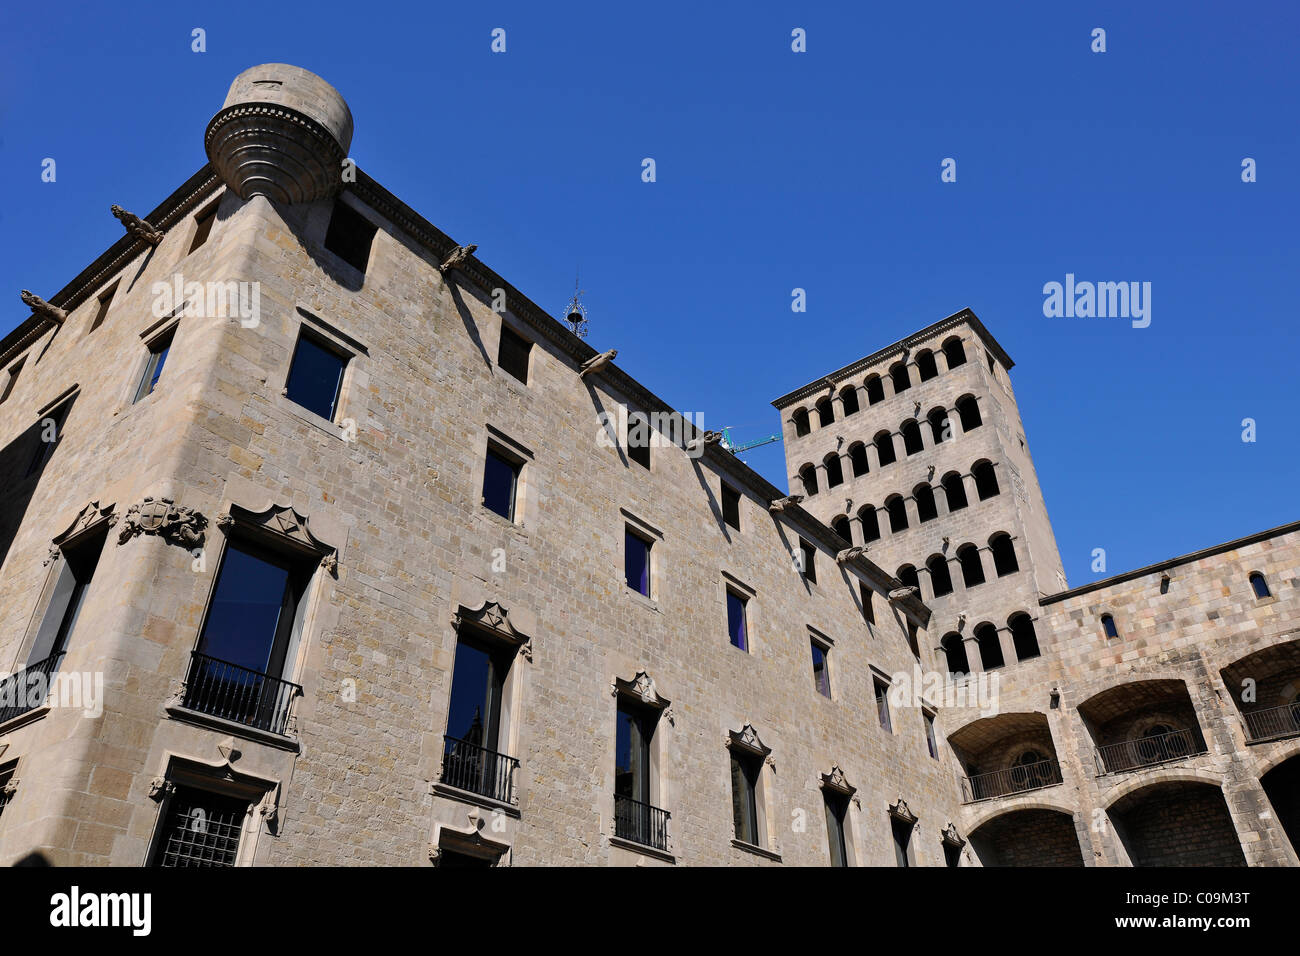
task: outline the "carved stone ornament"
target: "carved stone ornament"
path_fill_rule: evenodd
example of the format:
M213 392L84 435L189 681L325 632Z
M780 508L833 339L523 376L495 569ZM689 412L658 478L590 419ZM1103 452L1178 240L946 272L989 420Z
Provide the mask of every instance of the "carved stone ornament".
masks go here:
M834 765L829 774L821 774L821 786L826 789L830 789L850 797L856 793L856 788L848 783L841 767Z
M60 557L65 544L83 533L103 523L108 527L112 527L117 522L117 516L114 512L114 504L101 508L97 499L88 503L78 514L70 526L52 540L48 555L43 564L48 565Z
M915 586L906 586L893 589L888 592L888 599L892 601L899 601L914 597L919 594L919 589Z
M616 358L618 353L616 349L611 349L594 356L581 364L580 377L585 377L589 374L593 374L602 370L607 366Z
M467 626L479 629L510 643L530 663L533 659L532 637L519 631L510 620L509 611L498 602L486 600L478 606L473 608L461 605L451 619L452 626L458 629L463 626Z
M772 751L763 744L752 724L746 723L739 732L729 732L726 744L729 747L741 748L766 759Z
M772 501L769 505L770 512L783 512L787 506L800 504L804 499L804 495L791 495Z
M904 799L900 796L894 804L890 804L888 810L890 816L910 824L915 824L919 819L909 808Z
M286 545L300 553L312 555L329 574L337 575L337 548L317 539L310 528L309 519L290 506L273 505L261 512L253 512L233 504L230 511L218 514L215 520L218 527L228 532L237 525L250 532L279 545Z
M61 325L67 318L67 311L52 305L28 290L20 290L20 297L24 304L31 308L34 314Z
M686 448L689 451L694 452L709 445L720 443L723 437L721 432L717 431L705 431L702 435L698 436L687 443Z
M164 237L164 233L158 230L145 220L115 204L111 206L112 213L123 225L128 233L152 246L157 246Z
M155 498L151 496L130 507L123 521L123 527L119 535L119 545L138 535L159 535L167 541L191 550L202 546L207 519L200 513L190 508L176 505L173 499L165 497Z
M19 783L17 777L11 777L0 790L0 794L8 798L12 798L18 789Z
M614 696L621 694L639 699L642 704L665 712L669 711L671 702L660 695L653 679L644 671L638 671L632 681L615 680L614 689Z
M439 266L440 271L445 273L462 265L474 254L477 248L477 244L468 244L461 246L457 246Z
M836 554L836 563L843 564L858 557L865 556L868 552L868 548L864 546L856 546L842 550Z
M941 832L941 837L944 843L960 848L965 845L966 841L961 837L954 823L949 822Z
M148 793L149 798L154 800L159 801L175 792L175 784L164 777L156 777L151 781Z

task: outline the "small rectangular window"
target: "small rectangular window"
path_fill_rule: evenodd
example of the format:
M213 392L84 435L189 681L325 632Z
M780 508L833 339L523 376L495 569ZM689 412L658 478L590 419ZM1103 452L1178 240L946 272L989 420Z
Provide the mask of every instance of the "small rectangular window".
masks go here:
M215 215L217 208L217 202L213 202L195 216L196 226L194 236L188 253L193 253L205 243L208 238L215 220Z
M728 588L726 596L729 638L732 646L748 651L747 617L747 600Z
M628 458L648 470L651 468L651 444L652 430L648 419L643 413L634 412L629 415L627 444L628 448Z
M325 248L362 273L366 273L373 240L378 228L359 212L340 200L335 203L325 239Z
M799 545L799 552L801 565L800 569L805 579L810 583L816 583L816 577L815 558L816 552L812 545L800 538Z
M348 358L305 329L301 331L292 359L286 385L286 394L290 401L332 422L336 415Z
M910 867L912 864L911 860L910 845L913 823L891 816L891 826L896 855L896 863L898 867Z
M848 797L823 789L824 805L832 867L848 867L848 856L845 828L848 805Z
M97 298L96 312L87 334L96 330L103 323L119 284L115 282Z
M630 527L625 527L625 576L628 587L646 597L651 597L651 555L652 545L650 541L633 531Z
M177 867L224 868L235 866L245 819L251 811L248 801L212 793L188 786L178 785L168 800L152 866L167 868Z
M814 686L817 692L828 699L831 697L831 692L828 661L829 648L813 637L810 642L813 668Z
M149 342L149 356L135 395L133 402L137 402L149 395L155 390L161 375L172 344L175 328Z
M934 724L935 720L934 714L923 712L924 723L928 752L930 757L937 760L939 756L936 733Z
M506 455L494 447L489 446L486 456L482 500L483 506L511 522L515 520L517 498L518 480L522 466L520 462Z
M733 815L735 839L754 846L759 845L757 799L757 788L763 759L757 755L739 754L733 751L731 755L731 768Z
M0 392L0 404L8 400L14 388L25 361L25 356L17 361L9 368L2 392Z
M28 477L41 471L50 459L57 445L61 441L64 426L72 401L66 401L40 419L29 431L35 436L36 448L24 477Z
M888 699L889 684L881 680L873 678L874 692L879 721L883 729L892 733L892 724Z
M864 620L870 628L874 627L876 621L874 609L874 591L866 585L865 582L859 581L860 596Z
M532 343L502 324L497 363L500 368L520 381L527 384L528 380L529 363Z
M736 530L740 530L740 506L741 494L724 482L721 486L721 499L723 516L725 524Z

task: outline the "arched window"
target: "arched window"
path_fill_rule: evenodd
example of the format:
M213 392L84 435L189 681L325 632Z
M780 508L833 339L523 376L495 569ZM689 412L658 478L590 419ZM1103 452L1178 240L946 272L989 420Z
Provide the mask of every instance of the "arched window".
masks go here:
M810 432L810 424L808 411L804 408L800 408L793 413L792 417L795 427L797 437L807 436Z
M962 509L968 506L968 502L962 477L957 472L949 472L942 477L941 484L945 493L948 511L951 512Z
M805 495L809 497L816 495L818 492L818 484L815 466L808 462L800 468L799 475L803 485Z
M1022 612L1013 615L1009 618L1008 623L1012 636L1016 654L1018 660L1022 661L1040 656L1040 649L1032 619L1028 614Z
M957 555L961 567L964 584L968 588L985 583L985 579L979 549L973 544L967 543L958 548Z
M895 363L891 366L889 371L894 387L894 393L898 394L907 390L910 386L910 380L906 364L900 361Z
M1019 568L1013 542L1009 534L1002 532L994 535L989 539L990 546L997 575L1001 577L1017 572Z
M840 396L843 409L843 414L845 417L857 413L860 409L856 386L851 384L842 389Z
M925 522L938 518L937 506L931 486L923 483L914 487L913 494L917 507L919 522Z
M901 496L895 495L886 500L885 505L890 521L891 532L896 533L907 529L908 523L905 501Z
M926 416L932 433L933 444L937 446L944 441L952 438L948 423L947 411L940 407L931 410Z
M1270 597L1271 593L1269 589L1266 581L1262 574L1258 572L1252 572L1249 577L1249 581L1254 593L1255 597L1259 599Z
M953 587L951 576L946 558L939 554L934 554L925 562L930 575L932 588L935 597L940 597L952 593Z
M892 434L887 431L881 431L875 435L873 441L877 449L878 459L881 466L891 464L896 461Z
M991 462L985 460L981 460L972 465L971 473L974 479L979 500L983 501L999 494L1000 490L994 468Z
M941 645L945 652L949 674L953 677L959 677L969 673L970 669L963 639L959 633L951 632L942 638Z
M843 483L844 480L841 462L838 454L832 452L824 458L823 463L825 468L828 488L833 488Z
M864 543L878 540L881 536L877 511L873 505L864 505L858 512L859 521L863 530L863 539Z
M1102 614L1101 621L1106 638L1116 638L1119 636L1115 622L1112 615L1108 614Z
M834 411L832 401L829 397L825 397L817 401L815 408L818 414L819 422L819 427L826 428L834 422Z
M905 452L908 456L919 453L924 449L920 425L914 419L909 419L900 426L900 433L903 439Z
M938 370L934 355L928 348L917 353L916 360L916 365L919 376L919 380L923 382L935 378L938 374Z
M966 360L963 346L960 338L954 336L945 341L942 346L949 369L955 368L964 364Z
M851 543L852 540L849 519L845 515L840 515L833 519L830 524L831 528L847 543Z
M1005 664L998 631L995 625L984 622L976 626L973 633L977 641L984 670L992 670Z
M868 474L869 470L869 460L865 445L861 442L857 442L850 446L849 451L850 460L853 476L858 477Z
M919 581L918 574L914 566L909 564L900 567L896 575L898 579L904 587L915 587L919 589Z
M883 381L879 375L873 374L867 378L865 382L868 404L873 405L885 400Z
M965 395L958 399L955 405L963 433L968 432L978 427L983 423L977 401L973 396Z

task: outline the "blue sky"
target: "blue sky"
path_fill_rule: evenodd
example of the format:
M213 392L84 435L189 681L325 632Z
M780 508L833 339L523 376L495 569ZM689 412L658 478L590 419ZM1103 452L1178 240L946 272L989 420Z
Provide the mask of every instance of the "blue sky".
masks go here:
M203 164L202 131L236 73L261 61L291 62L321 74L345 95L357 120L352 156L373 176L558 316L580 265L594 347L619 349L619 364L675 406L747 439L779 430L771 399L966 306L974 310L1017 362L1012 379L1071 585L1092 581L1090 550L1105 547L1111 574L1300 518L1291 498L1299 457L1294 300L1300 175L1294 47L1300 16L1295 4L999 4L658 4L209 4L12 6L0 45L0 288L8 290L3 332L26 318L17 289L52 295L122 234L110 203L144 214ZM1082 280L1151 282L1151 327L1135 330L1127 320L1044 318L1042 286L1070 272ZM769 480L786 487L780 444L745 456ZM57 183L40 182L42 158L57 159ZM791 313L792 288L807 289L808 312ZM206 30L207 53L190 52L192 28ZM1241 182L1242 158L1256 159L1258 182ZM507 53L490 52L494 27L506 29ZM957 182L940 182L940 162L957 160ZM807 30L807 53L791 52L793 28ZM641 182L642 158L656 159L657 182ZM1106 29L1106 53L1090 52L1093 28ZM1240 440L1245 417L1257 420L1258 441Z

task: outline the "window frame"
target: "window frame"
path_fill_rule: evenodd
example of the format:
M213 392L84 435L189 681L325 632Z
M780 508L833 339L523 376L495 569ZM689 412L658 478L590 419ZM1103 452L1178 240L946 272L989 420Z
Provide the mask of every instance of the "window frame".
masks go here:
M358 352L345 346L307 321L302 321L299 326L286 370L283 394L293 407L333 426L339 426L347 391L346 387ZM340 366L331 401L331 414L327 416L293 397L291 385L295 368L298 364L301 346L305 340L316 348L339 361Z
M534 342L516 331L503 320L500 326L497 354L496 367L525 386L529 385ZM511 351L510 358L517 359L519 354L518 350L522 345L522 375L510 366L514 363L505 361L507 350L507 342Z
M131 404L137 404L157 391L167 361L174 346L180 321L173 321L148 335L145 341L147 356Z
M724 525L738 532L741 531L741 501L743 497L742 493L723 480L720 484L720 503Z

